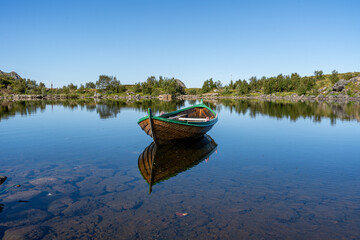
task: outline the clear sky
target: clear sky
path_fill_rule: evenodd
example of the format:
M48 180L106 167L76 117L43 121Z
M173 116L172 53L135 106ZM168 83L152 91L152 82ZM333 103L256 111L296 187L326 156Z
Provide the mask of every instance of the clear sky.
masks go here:
M232 79L247 79L252 76L271 76L296 72L302 75L312 75L314 70L323 70L326 74L335 69L341 72L360 71L360 1L299 1L278 1L274 0L262 1L162 0L92 1L88 0L80 1L0 0L0 70L7 72L15 71L23 77L45 82L49 87L51 80L57 88L71 82L78 84L96 80L100 74L115 75L124 85L146 80L150 75L180 78L188 87L201 87L203 81L211 77L226 84Z

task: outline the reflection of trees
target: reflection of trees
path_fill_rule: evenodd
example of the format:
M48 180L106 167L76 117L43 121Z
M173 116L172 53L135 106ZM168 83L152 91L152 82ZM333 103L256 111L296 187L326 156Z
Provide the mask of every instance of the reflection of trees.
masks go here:
M184 101L170 101L166 102L157 100L144 100L131 102L127 102L123 100L102 100L95 103L95 101L91 99L86 99L84 100L60 100L54 101L50 100L36 101L26 101L4 102L0 102L0 120L9 118L11 116L15 116L15 114L28 115L35 113L39 110L43 111L48 106L62 106L65 108L74 109L79 108L84 109L84 108L88 111L95 111L99 114L100 118L109 118L116 117L119 112L124 108L133 109L144 112L147 112L147 108L152 108L154 114L157 114L163 111L168 112L174 111L184 106Z
M13 101L15 102L0 101L0 119L7 119L12 116L19 114L23 116L30 115L35 113L39 110L44 112L47 106L62 106L65 108L75 109L79 107L83 108L85 106L89 107L92 103L94 107L96 106L93 101L89 100L43 100L41 101Z
M131 102L111 100L102 100L97 103L96 108L97 114L98 112L101 118L116 117L122 108L134 109L139 111L146 112L148 108L151 108L154 114L157 114L163 111L168 112L174 111L183 106L184 106L184 101L170 101L148 100L143 100Z
M15 114L26 115L30 115L37 112L39 110L44 110L46 107L46 103L42 102L28 101L18 101L14 102L0 102L0 120L9 118L11 116L15 116Z
M104 103L98 102L100 103L96 104L96 112L101 116L99 117L103 119L106 118L111 118L116 117L119 112L120 114L120 109L126 107L126 102L122 101L107 101Z
M243 114L249 113L250 116L254 118L259 114L277 118L289 118L294 121L300 118L310 118L317 122L320 122L322 117L330 118L331 122L335 124L336 119L347 120L351 120L355 119L360 122L360 103L333 103L321 102L323 103L315 102L299 102L277 101L265 101L253 100L249 101L243 100L226 100L219 102L231 111L230 112L236 111L236 113Z
M184 106L186 102L177 100L178 101L168 101L150 100L140 100L142 101L138 101L127 104L130 108L134 108L140 111L147 111L148 108L151 108L154 114L156 114L162 112L169 112L174 111Z
M223 108L227 108L231 112L235 112L239 114L248 114L254 118L259 114L277 118L288 118L294 121L300 118L310 118L318 122L324 117L329 118L334 125L336 119L347 120L351 120L355 119L360 122L360 103L334 103L302 102L272 101L248 100L234 100L226 99L219 101L208 101L204 103L218 112ZM185 101L172 101L144 100L129 102L122 100L101 100L95 103L93 99L74 100L69 99L65 100L28 101L0 102L0 119L6 119L17 114L24 115L29 115L39 111L44 111L47 106L61 106L65 108L73 109L80 108L89 111L95 111L99 114L100 118L109 118L116 117L123 108L134 109L137 111L146 112L148 108L152 108L155 115L161 112L170 112L179 109L185 105ZM191 106L194 102L189 102Z

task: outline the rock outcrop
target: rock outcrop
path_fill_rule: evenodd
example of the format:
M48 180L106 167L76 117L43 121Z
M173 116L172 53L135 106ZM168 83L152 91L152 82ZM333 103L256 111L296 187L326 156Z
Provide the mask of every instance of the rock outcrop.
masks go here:
M346 80L341 80L334 84L333 88L332 86L333 91L340 92L351 82L353 82L354 83L359 81L360 83L360 74L359 76L351 78L352 79Z
M17 73L13 71L9 73L4 72L0 70L0 75L4 75L12 78L16 80L21 79L21 76L17 74Z
M176 83L176 84L185 89L186 87L186 86L181 80L177 79L175 79Z

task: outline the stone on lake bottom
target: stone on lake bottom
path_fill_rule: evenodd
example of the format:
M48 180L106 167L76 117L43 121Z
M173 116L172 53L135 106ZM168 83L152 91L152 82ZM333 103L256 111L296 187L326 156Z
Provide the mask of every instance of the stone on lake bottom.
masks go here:
M12 194L11 194L4 199L3 202L9 202L21 200L28 200L40 194L43 191L35 190L27 190L29 191L24 191L16 192Z

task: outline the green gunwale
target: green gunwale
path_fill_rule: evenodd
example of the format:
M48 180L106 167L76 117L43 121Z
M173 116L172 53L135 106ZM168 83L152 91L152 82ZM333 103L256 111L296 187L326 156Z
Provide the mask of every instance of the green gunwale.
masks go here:
M178 124L191 126L200 127L210 126L214 124L218 121L218 117L214 117L216 118L210 120L207 122L187 122L176 120L164 118L165 117L193 108L199 107L203 107L209 110L216 116L216 113L210 108L204 104L202 103L196 105L181 109L173 112L168 113L161 115L164 117L156 116L152 116L152 119L155 119L166 122ZM146 117L143 117L138 120L138 124L143 121L149 118L149 116L144 116Z

